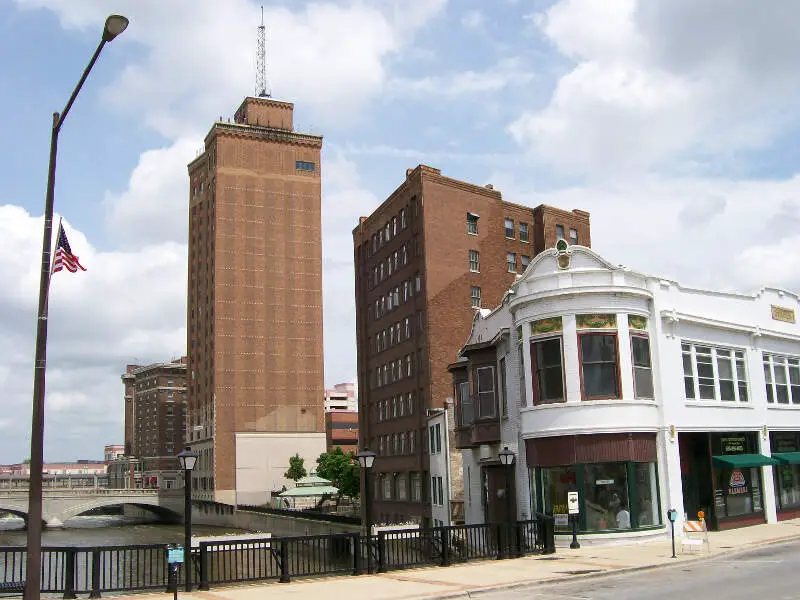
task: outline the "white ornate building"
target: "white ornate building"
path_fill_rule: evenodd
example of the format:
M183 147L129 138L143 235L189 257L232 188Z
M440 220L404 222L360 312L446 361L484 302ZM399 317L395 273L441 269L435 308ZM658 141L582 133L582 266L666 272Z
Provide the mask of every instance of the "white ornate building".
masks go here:
M724 293L688 288L671 281L610 264L592 250L559 242L559 247L536 256L496 309L477 311L469 339L451 369L454 379L456 444L463 452L466 522L503 521L507 516L506 475L497 458L503 446L516 453L511 492L518 520L540 511L555 515L557 531L567 532L567 491L577 490L580 501L579 528L584 539L663 534L667 508L677 508L680 523L703 510L710 528L726 528L800 515L800 330L797 325L798 295L766 287L753 294Z

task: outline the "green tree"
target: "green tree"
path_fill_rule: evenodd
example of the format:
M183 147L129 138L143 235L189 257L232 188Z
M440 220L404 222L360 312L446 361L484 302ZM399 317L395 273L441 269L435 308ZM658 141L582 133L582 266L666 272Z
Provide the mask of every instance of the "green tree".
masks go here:
M284 477L295 482L307 476L307 472L304 466L304 459L299 456L299 454L296 454L289 459L289 469L285 472Z
M322 454L318 457L316 475L330 481L339 489L339 496L358 497L360 489L360 479L359 468L355 460L355 456L353 452L346 453L338 446L332 450Z

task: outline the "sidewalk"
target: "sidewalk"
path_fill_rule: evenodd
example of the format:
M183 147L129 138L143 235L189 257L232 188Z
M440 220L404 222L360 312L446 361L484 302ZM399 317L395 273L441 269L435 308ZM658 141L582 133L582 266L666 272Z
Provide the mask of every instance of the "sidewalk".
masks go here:
M218 587L206 592L179 593L180 598L188 600L246 600L304 598L339 600L397 600L455 598L490 590L506 589L553 582L674 565L743 551L766 544L800 538L800 519L767 525L760 525L709 534L711 551L697 547L682 555L676 532L676 559L672 559L669 539L613 546L589 546L576 550L559 548L557 554L545 556L530 556L518 559L475 562L456 566L399 571L375 575L329 577L311 580L293 580L289 585L271 582L233 587ZM165 598L164 593L154 594L137 594L128 598L139 600Z

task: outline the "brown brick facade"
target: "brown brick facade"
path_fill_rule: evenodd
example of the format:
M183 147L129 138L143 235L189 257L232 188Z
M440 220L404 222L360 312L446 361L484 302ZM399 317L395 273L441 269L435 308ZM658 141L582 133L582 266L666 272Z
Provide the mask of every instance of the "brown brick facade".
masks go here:
M201 454L197 488L212 500L229 501L235 488L235 432L323 432L323 378L321 210L320 156L322 137L292 132L293 104L260 98L246 98L236 113L234 123L216 123L206 137L204 153L190 163L189 292L187 327L190 378L189 399L190 441Z
M354 231L360 427L362 444L380 453L373 470L376 476L373 520L401 521L411 519L424 521L429 518L427 437L425 433L425 409L446 407L446 399L453 396L452 378L447 369L468 336L474 313L471 298L473 288L480 288L480 306L493 309L523 268L522 257L530 258L556 243L556 224L576 231L581 245L590 245L589 214L582 211L569 212L544 205L534 208L504 202L500 193L489 186L477 186L442 176L439 170L422 165L407 171L406 181L368 218L363 218ZM422 476L422 498L412 498L409 489L402 491L403 477ZM461 479L460 453L453 453L453 498L458 499L463 490L454 488ZM392 310L382 309L384 300L399 287L399 307L392 298ZM478 252L477 272L470 268L470 250ZM468 232L468 212L477 223L477 232ZM505 219L513 219L513 235L506 236ZM399 251L399 269L386 264ZM404 287L410 280L414 293L406 299ZM514 253L514 270L508 270L508 253ZM410 338L406 336L405 318L411 318ZM527 233L527 241L520 241L520 223ZM385 488L382 481L388 477L393 482ZM399 397L403 412L395 408ZM410 356L411 374L405 368ZM451 450L456 447L451 431ZM404 246L408 262L402 261ZM406 404L410 393L414 404ZM381 341L386 330L388 342ZM398 359L402 370L396 374ZM393 441L401 436L403 444ZM390 497L382 497L388 488Z

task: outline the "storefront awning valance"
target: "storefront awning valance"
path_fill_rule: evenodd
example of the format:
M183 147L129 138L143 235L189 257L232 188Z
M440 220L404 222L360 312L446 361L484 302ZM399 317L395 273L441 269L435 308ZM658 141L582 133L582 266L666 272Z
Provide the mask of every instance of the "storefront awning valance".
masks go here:
M772 453L772 457L785 464L800 464L800 452L787 452L783 453Z
M781 464L776 459L760 454L734 454L730 455L721 455L712 457L714 464L724 468L742 468L766 466Z

